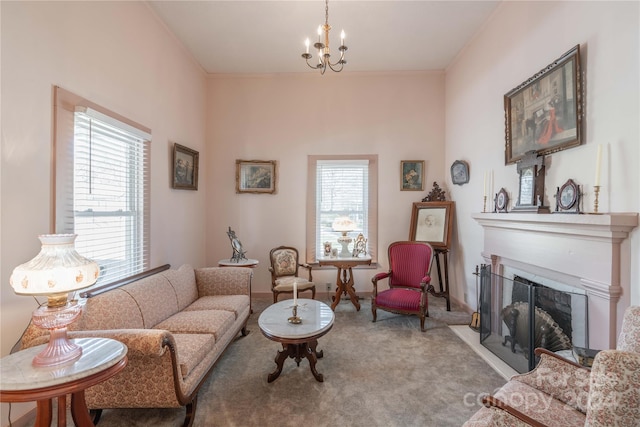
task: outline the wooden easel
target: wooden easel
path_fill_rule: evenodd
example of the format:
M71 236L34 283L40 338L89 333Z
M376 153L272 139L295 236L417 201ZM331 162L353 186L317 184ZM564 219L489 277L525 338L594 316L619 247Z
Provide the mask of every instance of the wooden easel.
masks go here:
M446 299L446 303L447 311L451 311L449 289L448 261L448 256L449 248L434 248L434 253L439 283L440 292L436 292L432 284L428 289L431 294L436 297L443 297ZM444 256L443 257L444 269L444 283L442 280L442 272L440 260L440 255Z

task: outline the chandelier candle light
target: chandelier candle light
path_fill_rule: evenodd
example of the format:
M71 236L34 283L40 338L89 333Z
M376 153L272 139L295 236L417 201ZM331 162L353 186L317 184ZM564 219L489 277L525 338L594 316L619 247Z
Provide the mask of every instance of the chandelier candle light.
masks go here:
M68 301L68 293L88 287L95 283L99 274L99 267L97 263L82 256L74 248L75 234L52 234L38 236L42 244L40 253L30 261L15 268L10 278L10 284L17 295L46 295L48 299L47 304L39 307L32 314L33 324L50 331L50 338L47 347L33 358L32 365L41 367L55 366L77 360L82 354L82 349L67 338L67 326L77 319L82 311L82 306L75 301Z
M343 29L341 33L341 44L339 48L340 56L338 61L334 63L331 63L331 57L329 41L329 34L332 27L329 25L328 18L328 0L325 0L325 24L318 26L318 41L313 45L316 50L317 48L318 64L312 64L308 61L313 57L309 52L310 42L308 38L305 41L306 51L302 55L309 67L315 69L319 69L323 75L328 67L335 72L341 72L345 63L346 65L345 53L348 48L344 43L345 37L345 33Z

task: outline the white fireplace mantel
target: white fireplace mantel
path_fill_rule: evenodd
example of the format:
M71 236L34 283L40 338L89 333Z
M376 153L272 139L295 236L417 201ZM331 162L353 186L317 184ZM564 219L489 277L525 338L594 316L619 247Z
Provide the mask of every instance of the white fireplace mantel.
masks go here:
M629 267L629 253L621 254L622 244L638 223L638 213L585 214L486 213L479 213L471 215L484 229L484 243L483 256L492 266L493 271L500 274L505 266L513 267L552 279L584 290L589 298L589 343L592 348L614 348L616 343L618 318L623 308L618 306L621 295L629 292L629 283L621 283L621 266Z

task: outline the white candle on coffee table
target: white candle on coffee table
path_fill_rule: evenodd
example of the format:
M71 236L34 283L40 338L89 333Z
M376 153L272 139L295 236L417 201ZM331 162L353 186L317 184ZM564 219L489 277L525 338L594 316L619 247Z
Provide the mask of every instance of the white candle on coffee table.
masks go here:
M293 286L293 302L294 306L297 305L297 281L294 281Z

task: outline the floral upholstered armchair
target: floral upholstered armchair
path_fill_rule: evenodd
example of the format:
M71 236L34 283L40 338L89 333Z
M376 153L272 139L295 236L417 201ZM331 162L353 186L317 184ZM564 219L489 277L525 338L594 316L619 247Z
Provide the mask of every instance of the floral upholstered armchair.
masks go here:
M600 351L596 356L591 370L562 358L544 349L535 349L541 360L533 371L515 376L493 396L484 397L484 406L463 426L467 427L490 426L587 426L591 427L640 426L640 306L633 306L626 309L616 349Z
M315 299L316 288L312 278L312 267L307 264L303 264L299 263L299 256L297 248L286 246L280 246L270 250L270 261L271 265L269 269L272 281L272 288L274 303L277 302L279 293L289 293L293 294L293 287L295 281L298 292L309 290L312 292L312 299ZM299 267L306 269L308 274L308 279L299 276Z

